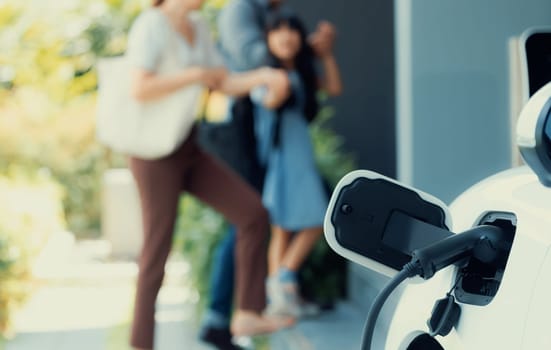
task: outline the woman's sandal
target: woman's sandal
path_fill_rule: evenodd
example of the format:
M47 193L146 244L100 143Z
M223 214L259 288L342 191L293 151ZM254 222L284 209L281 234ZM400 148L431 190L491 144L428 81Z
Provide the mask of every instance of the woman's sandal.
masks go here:
M279 330L293 326L295 322L295 319L291 317L281 316L270 316L260 315L250 312L240 312L239 314L235 315L231 325L231 331L233 335L238 337L245 336L250 336L263 335L275 332Z

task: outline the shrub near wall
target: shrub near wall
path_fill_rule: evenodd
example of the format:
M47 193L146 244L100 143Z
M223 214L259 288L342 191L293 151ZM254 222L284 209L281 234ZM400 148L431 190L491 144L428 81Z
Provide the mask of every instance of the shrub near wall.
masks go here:
M99 231L100 204L100 183L102 171L108 167L107 151L95 141L94 118L94 101L89 97L83 97L61 106L49 101L44 92L27 87L14 90L10 99L0 103L0 174L6 174L13 165L17 165L21 172L32 174L39 172L47 172L61 185L65 194L63 198L65 214L70 230L80 237L96 237Z
M46 174L29 176L17 171L11 171L9 176L0 175L0 235L0 337L9 335L13 312L27 297L32 287L32 265L41 248L50 235L55 232L64 229L64 223L61 202L62 193L59 186Z

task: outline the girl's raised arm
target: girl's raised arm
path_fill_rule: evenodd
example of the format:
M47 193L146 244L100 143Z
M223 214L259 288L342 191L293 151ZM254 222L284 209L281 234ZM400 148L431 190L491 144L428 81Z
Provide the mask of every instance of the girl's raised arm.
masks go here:
M317 31L310 36L310 44L322 63L324 74L320 87L326 91L329 95L334 96L342 94L342 84L339 67L333 54L333 45L336 35L334 26L325 20L318 25Z
M324 72L324 76L321 84L323 89L331 96L336 96L342 94L342 83L340 75L340 71L337 63L335 58L332 54L321 58L321 60Z

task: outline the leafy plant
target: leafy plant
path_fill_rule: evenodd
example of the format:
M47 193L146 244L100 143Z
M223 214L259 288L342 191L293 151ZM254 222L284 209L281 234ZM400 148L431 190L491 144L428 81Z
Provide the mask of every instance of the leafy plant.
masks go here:
M0 28L11 28L0 32L0 174L5 174L10 166L15 164L29 174L44 171L48 172L64 187L64 207L69 227L78 237L97 237L99 232L101 174L108 166L124 164L123 157L110 154L95 141L95 92L97 84L94 63L99 55L117 54L124 50L125 36L131 21L141 8L138 1L80 1L56 6L44 7L40 4L7 0L0 3Z
M108 167L125 165L124 157L111 153L97 143L95 139L95 94L97 87L95 64L99 57L118 55L125 51L127 32L134 18L149 4L150 0L90 0L68 1L51 6L51 4L12 0L0 1L0 174L5 173L9 164L17 164L30 174L46 168L65 189L64 205L69 229L79 237L95 237L99 236L100 208L99 198L102 173ZM221 0L210 0L205 6L206 11L221 5Z
M204 308L207 302L206 297L210 288L209 281L210 272L212 268L213 259L212 259L215 248L225 234L227 225L220 215L191 196L183 196L180 203L179 217L176 227L174 247L183 253L184 257L191 262L190 281L200 297L198 305L199 314Z
M330 125L332 119L336 113L333 107L326 106L320 110L318 115L310 126L311 137L316 156L316 161L320 172L330 187L335 186L340 179L346 174L356 168L356 161L354 155L345 151L343 147L344 139L333 130Z

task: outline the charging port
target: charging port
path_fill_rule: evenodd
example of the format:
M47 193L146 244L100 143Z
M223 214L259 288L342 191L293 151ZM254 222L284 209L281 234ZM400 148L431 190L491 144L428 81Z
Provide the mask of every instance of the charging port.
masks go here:
M482 225L492 225L501 228L506 234L506 239L502 242L498 248L499 252L499 258L495 261L491 263L486 263L472 257L457 271L457 286L455 290L456 299L461 303L482 306L488 305L494 298L500 286L514 238L517 220L513 213L501 212L488 212L482 216L475 226Z
M425 333L416 337L408 346L406 350L445 350L434 337L432 337L428 334Z

